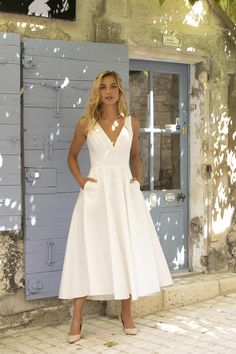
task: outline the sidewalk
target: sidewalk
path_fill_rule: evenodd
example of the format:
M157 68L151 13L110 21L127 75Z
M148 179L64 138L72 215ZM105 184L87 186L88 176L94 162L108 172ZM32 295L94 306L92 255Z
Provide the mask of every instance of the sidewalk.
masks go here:
M128 354L134 353L139 354L212 354L236 354L236 293L226 295L217 297L208 301L167 311L163 311L155 314L136 319L136 324L139 329L138 335L134 336L128 336L123 333L120 322L116 319L111 319L104 316L85 316L82 331L82 337L80 341L74 344L67 344L68 323L45 327L44 328L34 327L16 330L6 337L0 339L0 354L40 354L44 353L53 354L77 353L86 354L100 353L108 354L112 353L115 354L119 353Z

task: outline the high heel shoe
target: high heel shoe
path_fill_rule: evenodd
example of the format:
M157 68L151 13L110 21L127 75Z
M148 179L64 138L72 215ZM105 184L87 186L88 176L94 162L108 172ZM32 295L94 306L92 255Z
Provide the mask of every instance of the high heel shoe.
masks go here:
M123 331L124 331L126 335L136 335L138 333L138 329L136 327L132 328L125 328L124 325L123 318L122 320L121 314L119 314L119 318L123 326Z
M80 340L81 336L81 334L80 336L82 326L82 322L81 321L80 328L80 333L75 335L70 335L69 333L68 337L68 341L71 345L72 344Z

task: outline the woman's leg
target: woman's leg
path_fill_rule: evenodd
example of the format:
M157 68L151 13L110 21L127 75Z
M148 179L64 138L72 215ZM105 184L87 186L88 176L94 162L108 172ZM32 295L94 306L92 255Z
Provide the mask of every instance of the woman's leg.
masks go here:
M131 296L130 298L122 300L121 301L122 308L121 313L121 318L123 322L124 327L127 328L135 328L135 326L132 319L131 308Z
M69 335L75 335L80 333L80 330L82 322L82 315L83 307L86 301L86 297L80 297L74 299L74 308L72 321Z

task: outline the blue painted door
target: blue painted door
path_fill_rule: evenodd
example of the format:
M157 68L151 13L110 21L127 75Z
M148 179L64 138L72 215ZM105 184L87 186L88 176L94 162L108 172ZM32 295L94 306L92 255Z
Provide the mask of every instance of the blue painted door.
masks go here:
M21 174L20 145L20 134L21 90L20 86L21 58L21 50L20 35L9 33L0 33L0 78L1 82L0 89L0 231L13 230L17 230L21 229Z
M162 246L169 266L172 271L188 268L188 256L187 252L188 242L188 137L187 133L188 81L188 65L161 62L134 60L130 60L130 111L136 115L140 120L141 129L140 142L141 157L143 168L143 179L141 187L152 216Z
M107 70L114 70L120 73L125 85L128 86L128 53L127 46L107 44L24 39L23 44L23 77L25 89L24 98L24 168L25 190L25 255L26 299L36 299L58 295L61 274L68 231L73 208L79 192L79 187L69 171L67 165L67 153L76 122L83 113L89 94L92 82L100 71ZM79 160L82 174L87 175L89 168L89 159L87 147L85 145L80 153Z

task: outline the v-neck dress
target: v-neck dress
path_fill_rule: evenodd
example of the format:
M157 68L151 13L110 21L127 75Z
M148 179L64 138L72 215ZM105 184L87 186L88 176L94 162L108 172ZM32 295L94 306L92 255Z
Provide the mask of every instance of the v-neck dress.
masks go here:
M131 119L128 115L114 145L98 122L95 127L87 136L87 143L89 151L91 167L89 177L95 178L97 182L88 181L80 192L73 213L67 241L59 293L59 299L70 299L85 296L95 300L126 299L131 295L133 300L160 291L161 287L169 285L173 282L152 220L138 181L130 183L132 176L129 164L131 144L133 136Z

